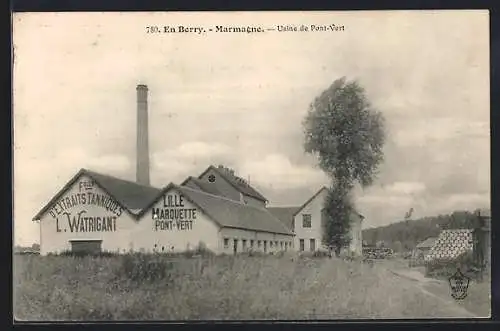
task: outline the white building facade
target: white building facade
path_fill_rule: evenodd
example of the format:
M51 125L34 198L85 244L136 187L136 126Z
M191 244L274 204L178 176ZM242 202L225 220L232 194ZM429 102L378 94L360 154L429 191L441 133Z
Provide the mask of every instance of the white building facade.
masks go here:
M168 185L162 190L82 169L63 188L34 218L40 225L40 251L42 255L72 251L113 252L117 253L136 252L182 252L202 248L218 254L223 253L231 254L249 251L257 251L268 253L289 250L293 244L293 233L258 202L253 201L248 203L243 199L234 200L223 196L207 192L193 185ZM215 184L207 182L205 189L216 191ZM223 179L218 177L214 182L223 183Z
M295 236L294 241L294 246L297 251L302 252L327 251L329 248L322 244L324 215L323 217L324 202L328 192L327 188L323 187L300 207L283 207L269 208L272 213L290 227ZM362 222L364 217L354 212L351 219L349 236L351 240L347 249L348 253L357 256L362 256Z

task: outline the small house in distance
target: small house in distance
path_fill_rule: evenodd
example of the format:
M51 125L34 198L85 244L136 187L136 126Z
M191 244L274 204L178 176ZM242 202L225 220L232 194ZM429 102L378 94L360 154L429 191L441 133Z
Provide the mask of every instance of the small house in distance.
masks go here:
M430 237L425 240L419 243L415 248L412 253L412 256L410 260L410 267L415 266L423 265L426 257L430 252L432 248L435 244L437 240L437 237Z
M424 256L428 254L435 243L437 239L436 237L430 237L425 240L417 245L416 247L416 251Z

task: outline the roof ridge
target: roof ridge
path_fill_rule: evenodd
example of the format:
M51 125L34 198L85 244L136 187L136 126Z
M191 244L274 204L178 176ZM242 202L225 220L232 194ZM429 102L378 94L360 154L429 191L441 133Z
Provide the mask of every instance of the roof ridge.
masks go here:
M204 194L218 198L222 200L226 200L240 205L249 206L246 204L244 204L239 201L228 198L224 196L221 196L206 192L200 189L200 190L192 188L187 186L179 185L174 184L175 187L178 187L183 189L187 189L193 191L199 192L203 194Z
M187 189L188 191L192 191L213 197L218 199L227 201L240 206L251 208L268 213L276 223L280 224L283 228L285 230L289 232L290 232L288 228L274 215L268 211L266 207L262 208L255 206L247 204L242 203L238 201L234 200L221 196L205 192L206 191L198 190L184 186L179 186L174 184L174 188Z
M205 171L197 178L199 178L211 168L213 169L234 187L240 192L246 195L248 195L260 200L265 201L263 200L267 201L267 198L266 198L252 186L248 183L247 183L243 186L251 191L253 191L251 195L249 192L244 192L235 182L242 184L238 179L239 178L243 180L245 180L243 178L239 177L234 174L229 173L222 168L222 169L212 164ZM231 179L232 176L235 180Z
M135 181L133 181L104 173L99 172L85 168L82 168L83 172L90 175L95 174L101 176L105 176L115 180L119 180L127 183L136 185L137 186L148 188L159 189L160 191L160 188L153 186L140 184Z

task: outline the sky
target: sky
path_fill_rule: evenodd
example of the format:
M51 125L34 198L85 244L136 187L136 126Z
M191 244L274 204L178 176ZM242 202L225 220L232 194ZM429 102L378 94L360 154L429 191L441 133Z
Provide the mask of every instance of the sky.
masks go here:
M414 208L413 218L490 207L489 17L487 11L397 11L359 12L176 13L15 13L13 20L14 68L13 74L14 154L14 239L16 244L27 245L39 241L39 227L31 219L81 167L131 180L135 179L136 84L146 84L149 88L149 124L152 186L162 187L171 182L179 183L189 175L197 176L210 165L222 164L234 168L238 175L245 178L275 206L299 206L329 181L317 166L317 160L303 151L302 121L312 100L338 78L356 79L364 87L373 107L382 112L386 120L387 140L384 149L385 158L374 185L366 189L356 188L354 195L356 206L365 217L364 228L382 226L402 220L409 208ZM312 25L344 25L343 31L303 32L268 31L261 33L147 34L147 26L200 26L208 29L217 25L274 28L278 25Z

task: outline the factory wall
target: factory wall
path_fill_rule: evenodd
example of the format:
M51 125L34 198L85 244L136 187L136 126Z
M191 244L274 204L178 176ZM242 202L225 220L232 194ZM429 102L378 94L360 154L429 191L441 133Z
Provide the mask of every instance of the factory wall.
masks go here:
M295 249L298 251L306 251L327 249L321 244L322 236L322 211L327 191L323 190L294 216L294 230L296 235L295 238ZM304 218L310 218L310 227L304 226ZM314 240L314 248L311 244L311 240ZM303 240L303 244L301 247L301 240Z
M101 241L101 250L122 253L130 251L149 252L157 251L162 252L178 252L193 249L201 243L211 250L218 250L218 226L204 215L198 208L185 199L176 191L169 191L138 220L121 207L118 203L95 184L91 178L83 176L69 188L53 206L40 219L41 239L41 254L56 253L72 250L72 241L85 242L92 242ZM159 216L156 220L152 218L153 212L157 212Z
M197 248L201 245L214 252L219 250L218 240L219 226L207 216L195 205L189 201L179 192L174 188L165 193L152 207L147 210L140 220L141 228L136 232L137 240L141 247L147 247L146 251L171 252L180 252Z
M293 236L291 235L279 234L241 229L229 228L222 228L219 235L219 253L234 254L235 250L235 241L236 243L236 252L238 253L251 251L260 252L273 253L286 250L288 251L293 250Z
M295 248L298 251L328 250L328 247L322 244L322 237L323 231L322 222L324 203L327 194L327 190L323 190L294 216ZM351 225L350 234L351 240L348 251L351 253L358 256L362 254L362 219L358 214L353 214L351 220ZM307 219L304 225L304 217L310 218L310 228ZM302 239L303 244L300 243Z
M131 215L125 210L112 198L99 188L92 179L86 176L82 176L56 201L40 219L40 248L42 256L48 253L59 253L63 251L72 249L71 240L86 240L90 241L101 240L102 250L115 251L126 248L130 238L134 237L133 233L137 227L137 223Z

